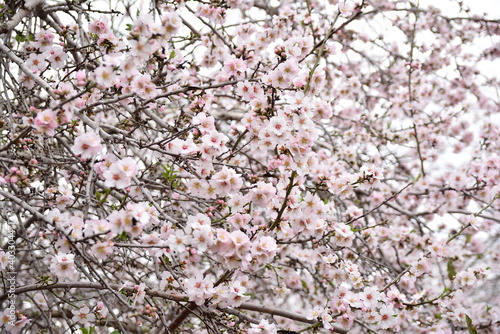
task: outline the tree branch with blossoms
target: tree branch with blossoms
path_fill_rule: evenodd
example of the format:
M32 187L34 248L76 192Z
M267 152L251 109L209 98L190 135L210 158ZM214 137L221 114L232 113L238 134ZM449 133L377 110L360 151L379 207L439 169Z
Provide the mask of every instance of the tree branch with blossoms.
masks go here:
M314 332L323 333L498 332L498 254L500 169L498 107L498 73L488 70L498 57L499 18L478 14L453 0L429 6L404 0L280 1L279 5L244 0L127 2L99 3L84 1L60 4L42 1L0 2L0 215L1 325L5 333L174 333L254 333Z

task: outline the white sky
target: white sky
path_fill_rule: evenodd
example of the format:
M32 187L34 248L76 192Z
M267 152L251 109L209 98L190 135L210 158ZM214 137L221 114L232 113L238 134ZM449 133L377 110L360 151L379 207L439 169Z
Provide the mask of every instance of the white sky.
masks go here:
M464 0L464 3L468 5L474 13L481 14L486 13L490 19L500 19L500 0Z
M489 19L500 19L500 0L462 0L464 4L470 8L472 13L481 15L485 13ZM433 0L420 0L420 5L426 5L431 4L434 6L442 9L444 14L446 15L449 8L449 1ZM458 9L458 5L455 9Z

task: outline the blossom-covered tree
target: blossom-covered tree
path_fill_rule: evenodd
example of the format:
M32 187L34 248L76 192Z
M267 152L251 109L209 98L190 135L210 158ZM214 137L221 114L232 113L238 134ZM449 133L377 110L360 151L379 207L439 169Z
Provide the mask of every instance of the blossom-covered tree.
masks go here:
M500 132L498 80L493 63L500 56L500 22L493 17L473 15L459 0L438 1L446 10L409 0L207 0L162 0L150 2L19 0L0 3L0 164L2 321L5 333L313 333L499 333L500 327L498 280L500 217Z

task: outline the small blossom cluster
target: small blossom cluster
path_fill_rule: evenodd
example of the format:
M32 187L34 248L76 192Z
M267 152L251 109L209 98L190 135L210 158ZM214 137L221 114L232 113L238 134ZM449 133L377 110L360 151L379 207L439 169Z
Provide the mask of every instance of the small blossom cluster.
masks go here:
M128 233L132 237L137 237L141 235L142 231L152 225L156 225L158 222L158 213L155 208L144 202L137 203L128 203L124 209L114 211L106 218L109 222L112 235L118 235L124 232Z
M51 270L58 279L63 281L66 280L72 280L78 276L76 265L74 260L75 256L74 254L59 253L53 258L51 266Z
M103 147L101 143L101 139L99 135L94 132L91 131L83 133L75 138L74 144L71 148L73 153L81 157L81 159L87 159L96 157L102 151Z
M240 281L232 281L231 283L225 284L220 285L214 288L214 292L212 296L211 302L218 307L233 307L235 308L239 306L244 302L248 301L251 297L246 294L247 289L242 285Z
M31 320L26 316L17 310L13 310L10 308L6 308L0 315L1 316L0 320L0 324L2 324L6 331L13 334L22 333L23 329L26 325L30 324Z
M252 259L254 259L256 265L268 263L276 255L277 249L276 241L272 237L262 236L252 242L248 236L244 232L237 230L230 233L223 229L216 229L216 235L215 244L213 248L218 257L230 268L235 268L239 267L246 268L251 264Z
M31 52L25 62L24 64L35 76L45 71L49 65L53 69L60 69L64 67L68 58L67 52L60 46L55 44L54 40L55 36L50 30L40 29L40 31L35 34L33 41L30 41L27 47ZM20 71L19 79L22 85L28 88L33 88L36 83L32 76Z
M134 177L138 171L138 166L136 160L130 157L126 157L128 158L121 159L114 162L109 166L109 168L102 172L102 176L105 181L105 186L111 188L124 189L130 186Z
M194 196L213 199L219 196L222 197L230 193L233 193L239 190L243 185L241 178L234 169L225 166L213 175L209 180L201 179L192 179L187 185L188 188Z
M486 268L478 268L476 269L470 268L463 271L458 272L454 278L454 282L458 288L466 289L474 287L478 282L480 280L486 278Z
M36 116L33 121L33 128L39 132L51 137L55 135L55 130L59 124L57 117L57 113L50 109L46 109L46 110L38 112Z

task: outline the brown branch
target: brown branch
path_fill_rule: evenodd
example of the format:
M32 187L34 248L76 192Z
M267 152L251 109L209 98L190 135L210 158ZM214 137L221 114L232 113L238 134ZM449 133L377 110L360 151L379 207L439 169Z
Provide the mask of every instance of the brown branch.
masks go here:
M311 54L317 49L320 47L336 33L353 21L360 18L366 14L366 13L359 11L352 16L343 23L337 28L335 29L332 27L328 33L324 38L324 39L317 43L310 52L309 54ZM307 58L307 56L303 58Z
M197 309L198 305L194 302L190 302L173 321L169 324L168 328L167 328L164 333L169 334L175 331L182 323L193 311Z
M85 289L108 290L108 288L99 283L89 282L63 282L65 283L45 284L35 284L17 288L14 295L18 295L32 291L63 289ZM269 314L286 318L296 321L309 324L313 324L317 323L317 319L309 319L303 315L283 310L250 303L242 303L237 309ZM198 307L194 302L190 302L179 315L178 317L171 322L165 333L170 333L177 329L190 313ZM151 297L156 297L179 302L186 301L186 298L181 296L146 288L144 293ZM127 287L117 284L107 284L110 288L117 291L124 290L128 292L134 292L134 287ZM335 332L340 333L347 333L347 330L339 327L334 327ZM0 297L0 304L7 299L8 295L7 292ZM223 275L219 281L222 283L223 279L227 279L227 275ZM233 315L234 312L227 312Z
M281 221L282 217L283 214L287 206L288 202L288 198L290 194L293 187L294 179L297 174L296 171L292 171L292 173L290 177L290 181L288 187L287 185L285 196L282 207L281 207L275 220L269 227L269 231L271 231L277 227Z
M23 312L24 315L31 319L33 319L37 317L44 316L48 318L47 320L54 318L71 319L74 315L71 311L67 309L55 310L42 310L35 312L31 309ZM112 327L114 328L122 326L128 333L143 333L143 329L139 326L129 323L125 323L121 321L112 320L108 319L104 319L100 320L96 320L96 324L98 326Z
M91 282L60 282L53 284L37 284L29 285L17 288L13 294L18 295L28 292L33 291L47 290L62 289L85 289L108 290L108 288L99 283ZM182 301L187 301L184 297L176 295L171 294L164 292L146 288L145 291L146 294L151 297L158 297L163 298L169 300L181 302ZM117 291L124 290L128 292L132 292L135 291L133 287L128 287L117 284L107 284L110 288ZM0 304L7 299L8 295L9 294L5 293L0 296Z
M0 34L10 32L16 28L16 26L20 24L23 19L33 14L42 18L47 15L44 12L44 8L46 4L44 0L38 0L34 1L31 1L28 3L23 0L24 8L20 8L14 15L10 20L0 25ZM13 8L6 7L8 8L4 8L4 13L6 13L8 9L12 10Z
M249 303L243 303L237 308L239 309L253 311L261 313L265 313L286 318L300 322L310 324L315 324L319 321L316 319L309 319L305 316L280 309L268 307L260 305ZM348 332L348 330L342 328L337 326L333 326L335 332L338 333L344 334Z
M500 223L500 219L495 217L486 215L478 214L477 215L472 212L464 210L452 210L447 212L451 214L454 213L468 215L474 215L481 218L494 221L498 223Z
M185 306L183 310L170 324L164 333L168 334L175 331L182 323L193 311L197 309L198 305L194 302L190 302L187 306ZM233 274L234 274L235 270L231 270L225 272L214 284L214 288L221 284L230 279Z

